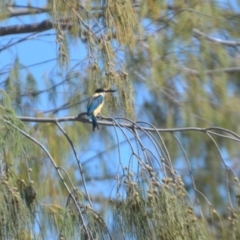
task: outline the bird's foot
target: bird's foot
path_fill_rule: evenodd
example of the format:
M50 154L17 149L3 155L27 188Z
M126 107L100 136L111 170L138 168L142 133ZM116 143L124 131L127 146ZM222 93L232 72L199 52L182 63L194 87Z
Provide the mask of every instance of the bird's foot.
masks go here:
M103 118L107 118L101 114L98 114L97 117L101 119Z

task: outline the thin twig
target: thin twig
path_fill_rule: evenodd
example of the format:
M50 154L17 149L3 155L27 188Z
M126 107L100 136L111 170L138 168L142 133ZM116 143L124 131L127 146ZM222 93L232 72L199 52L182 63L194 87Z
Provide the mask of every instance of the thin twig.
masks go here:
M87 198L89 202L89 203L93 209L93 206L87 189L84 175L82 166L79 158L75 149L74 145L72 141L68 135L58 122L56 122L56 124L67 139L73 151L75 158L76 159L78 164L79 170L81 174L83 182L83 184Z
M214 144L216 148L223 163L225 167L226 175L226 184L228 196L231 207L233 207L233 206L230 194L229 181L228 174L228 170L232 170L231 171L235 177L236 177L236 176L232 168L229 167L225 162L222 156L221 151L218 145L213 137L207 132L206 134L207 134Z
M173 133L174 138L175 138L179 145L184 155L184 157L186 161L188 166L189 172L192 182L193 187L195 192L196 201L199 206L200 206L200 204L199 197L198 199L197 192L199 193L201 191L197 190L197 187L196 187L194 179L192 170L187 154L182 144L181 143L181 142L176 135L176 134ZM200 208L201 213L202 217L203 215L201 208L201 206ZM204 195L203 192L202 195ZM206 197L205 198L206 200Z

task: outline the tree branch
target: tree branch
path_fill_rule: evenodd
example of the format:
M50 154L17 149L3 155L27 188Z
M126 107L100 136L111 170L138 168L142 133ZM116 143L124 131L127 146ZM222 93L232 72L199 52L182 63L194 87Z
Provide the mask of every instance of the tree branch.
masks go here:
M28 15L43 13L49 12L50 9L44 8L28 7L23 7L23 5L20 9L20 6L17 6L9 5L7 8L10 13L9 13L8 17L14 17Z
M206 70L205 73L208 74L220 73L224 72L229 73L235 73L240 72L240 67L231 67L227 68L222 68L210 70ZM196 75L200 75L200 72L194 69L189 68L185 67L179 67L183 70L189 73L190 74Z
M58 24L56 23L54 23L50 20L45 20L39 23L30 24L16 25L4 27L0 27L0 36L2 36L14 34L30 33L35 32L40 32L49 30L53 28ZM71 23L70 23L67 21L61 20L63 21L59 21L59 23L62 27L62 28L66 29L71 27Z
M174 128L162 128L148 127L144 127L137 122L133 122L129 120L130 123L120 123L115 121L118 120L128 120L125 118L109 118L101 117L102 120L98 120L98 124L100 125L107 126L117 126L121 128L121 127L128 128L132 130L133 128L139 130L151 132L166 132L171 133L187 131L212 132L210 133L213 134L217 135L217 132L223 132L229 135L224 135L222 134L221 136L235 141L240 142L240 136L238 135L234 132L224 128L218 127L201 128L197 127ZM80 122L85 123L92 124L90 120L82 116L88 115L86 114L88 113L85 112L81 113L77 116L73 116L57 118L46 118L34 117L18 116L18 120L19 119L25 122L38 122L47 123L68 122ZM139 123L144 124L144 121Z
M73 151L75 157L77 161L78 166L82 177L82 180L86 195L88 200L91 207L93 207L88 191L86 185L86 181L84 176L83 169L82 165L78 156L76 150L72 141L68 135L62 127L57 121L56 124L61 131L64 135L69 143Z
M203 37L210 41L221 44L229 46L234 46L232 47L240 46L240 42L235 41L231 41L223 40L218 38L210 37L206 34L202 32L197 29L193 29L193 35L197 38Z

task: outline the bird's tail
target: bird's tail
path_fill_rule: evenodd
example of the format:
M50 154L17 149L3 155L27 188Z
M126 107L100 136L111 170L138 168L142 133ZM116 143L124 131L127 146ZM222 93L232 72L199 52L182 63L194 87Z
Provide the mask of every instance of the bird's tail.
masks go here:
M94 131L96 127L99 131L98 122L97 124L97 119L92 113L91 117L92 121L93 131Z

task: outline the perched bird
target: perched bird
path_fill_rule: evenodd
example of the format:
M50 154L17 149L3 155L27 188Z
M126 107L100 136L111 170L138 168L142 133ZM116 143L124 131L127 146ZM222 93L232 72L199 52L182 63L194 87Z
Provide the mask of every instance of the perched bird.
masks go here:
M103 108L105 94L109 92L114 92L117 90L106 89L100 88L98 89L97 89L93 95L89 100L87 107L87 115L91 117L93 129L93 132L97 126L98 131L99 130L98 123L97 124L97 119L96 117L102 113L100 113L102 106Z

